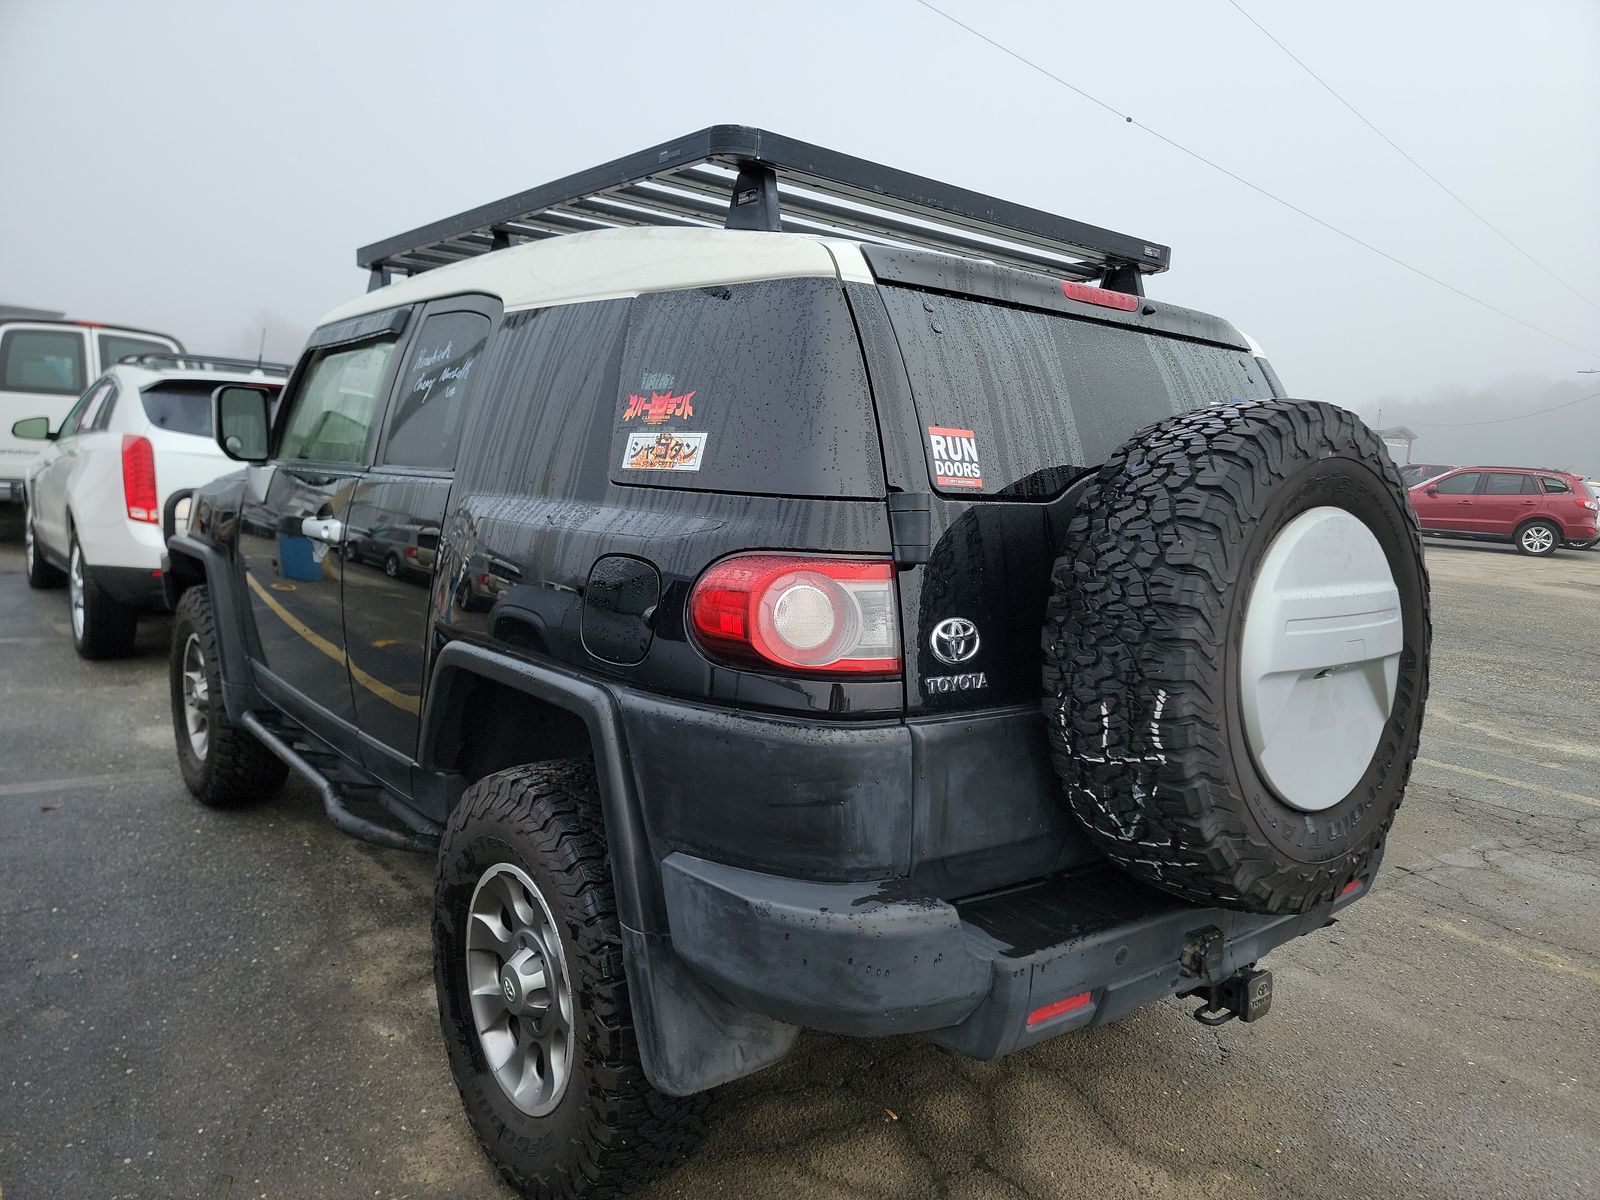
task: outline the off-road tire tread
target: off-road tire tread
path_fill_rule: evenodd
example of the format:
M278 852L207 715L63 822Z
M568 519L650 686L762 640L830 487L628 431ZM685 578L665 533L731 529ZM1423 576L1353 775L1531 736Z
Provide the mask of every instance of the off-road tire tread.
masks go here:
M182 708L181 678L183 649L191 630L198 635L207 666L211 709L207 755L197 785L188 769L183 772L186 785L199 803L211 809L237 809L266 799L281 789L288 775L288 766L247 730L231 724L222 701L221 662L214 617L207 588L198 585L185 591L176 606L169 668L175 736L181 767L188 748Z
M466 790L450 819L441 847L441 862L476 823L514 827L525 851L537 855L547 878L555 880L560 899L557 920L564 920L578 961L567 964L593 1045L578 1049L593 1071L575 1164L561 1164L553 1179L530 1176L498 1158L473 1121L474 1134L508 1185L534 1200L608 1200L633 1193L686 1159L704 1137L713 1098L711 1093L676 1098L657 1091L649 1084L640 1061L624 969L621 928L616 909L598 787L592 765L585 759L522 765L482 779ZM445 904L442 876L435 888L436 912ZM440 954L435 954L435 976L447 968Z
M1309 461L1336 454L1360 459L1377 472L1403 514L1422 583L1423 654L1416 708L1419 722L1427 691L1426 648L1432 632L1420 535L1399 474L1377 437L1355 415L1329 404L1269 401L1198 409L1140 432L1103 465L1088 485L1069 523L1064 555L1055 564L1043 633L1045 712L1052 759L1075 815L1111 860L1135 876L1194 902L1269 913L1304 912L1328 901L1383 845L1394 811L1347 856L1319 866L1289 861L1272 848L1228 799L1230 785L1224 709L1228 588L1238 586L1250 526L1262 516L1283 478ZM1417 730L1408 731L1384 773L1404 790L1416 751Z

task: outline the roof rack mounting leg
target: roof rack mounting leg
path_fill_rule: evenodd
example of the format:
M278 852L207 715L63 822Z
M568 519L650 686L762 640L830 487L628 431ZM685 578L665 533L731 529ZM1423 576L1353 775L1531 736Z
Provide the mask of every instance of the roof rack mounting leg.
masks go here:
M773 168L758 162L742 161L734 184L725 229L781 231L781 224L777 174Z
M1128 263L1109 264L1103 276L1102 285L1104 289L1141 297L1145 295L1141 272L1136 264Z
M369 274L368 292L387 286L391 281L391 275L387 266L382 264L374 264Z

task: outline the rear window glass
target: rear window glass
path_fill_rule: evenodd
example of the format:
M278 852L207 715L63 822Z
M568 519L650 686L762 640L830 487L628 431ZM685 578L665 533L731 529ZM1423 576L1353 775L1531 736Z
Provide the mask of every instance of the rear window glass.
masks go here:
M117 363L125 356L154 354L167 355L176 353L175 348L169 343L114 334L102 334L98 336L102 366L108 367Z
M7 389L33 392L78 395L85 387L84 340L80 333L68 330L42 330L12 329L0 334L0 385Z
M792 279L643 295L633 301L614 413L610 476L618 483L774 495L875 498L884 492L880 449L862 357L840 284L830 279Z
M1101 464L1138 429L1171 416L1205 405L1271 398L1273 389L1259 363L1246 352L972 299L887 287L881 289L896 329L920 417L930 476L940 492L1025 498L1053 496L1084 470Z
M210 438L212 434L212 392L219 384L215 381L166 381L149 386L141 392L141 398L145 414L153 426L173 432Z

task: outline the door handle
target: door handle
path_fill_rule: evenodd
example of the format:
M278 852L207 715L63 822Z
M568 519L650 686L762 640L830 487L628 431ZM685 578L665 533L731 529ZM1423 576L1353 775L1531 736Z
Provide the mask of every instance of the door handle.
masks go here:
M301 532L305 537L332 545L338 545L342 543L344 535L344 528L342 522L336 518L324 518L306 517L301 524Z

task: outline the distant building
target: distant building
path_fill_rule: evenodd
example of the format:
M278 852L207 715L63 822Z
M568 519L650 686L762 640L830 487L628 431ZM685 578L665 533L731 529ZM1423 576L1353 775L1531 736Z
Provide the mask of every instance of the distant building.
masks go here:
M1403 465L1411 461L1412 446L1418 436L1403 425L1379 429L1375 431L1380 437L1386 446L1392 459Z

